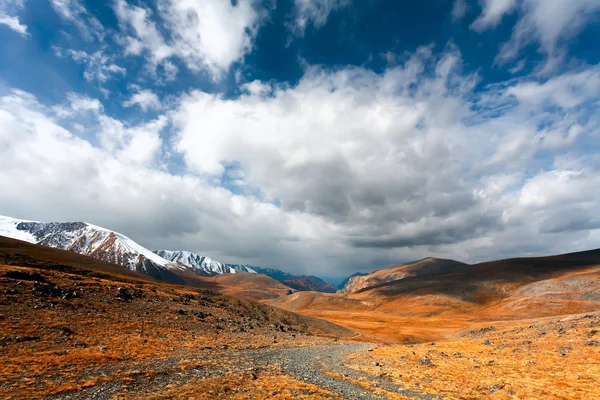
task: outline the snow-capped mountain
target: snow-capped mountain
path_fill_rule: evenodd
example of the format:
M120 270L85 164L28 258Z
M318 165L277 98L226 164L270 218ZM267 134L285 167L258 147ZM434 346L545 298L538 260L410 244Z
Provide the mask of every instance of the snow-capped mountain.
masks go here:
M159 279L163 279L166 273L186 270L185 266L165 259L140 245L122 234L84 222L41 222L21 220L8 217L0 216L0 235L37 244L71 251L125 267L131 270L141 272Z
M170 261L185 265L191 269L196 273L202 274L217 275L229 273L243 272L256 273L255 271L249 268L237 268L217 261L205 256L201 256L192 252L184 251L154 250L154 252L159 256Z
M258 273L258 274L262 273L257 270L258 267L255 267L248 265L228 264L225 266L229 267L238 271L256 274Z

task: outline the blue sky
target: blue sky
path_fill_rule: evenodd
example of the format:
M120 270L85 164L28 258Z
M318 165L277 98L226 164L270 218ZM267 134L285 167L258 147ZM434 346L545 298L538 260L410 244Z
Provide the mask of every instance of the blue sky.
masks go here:
M0 0L0 183L6 188L0 196L0 214L43 220L83 220L123 232L148 247L192 250L226 262L245 263L333 277L432 255L474 261L513 256L545 254L598 247L600 220L595 211L600 200L599 157L600 52L596 43L600 33L600 0L440 0L406 1L368 0L171 1Z

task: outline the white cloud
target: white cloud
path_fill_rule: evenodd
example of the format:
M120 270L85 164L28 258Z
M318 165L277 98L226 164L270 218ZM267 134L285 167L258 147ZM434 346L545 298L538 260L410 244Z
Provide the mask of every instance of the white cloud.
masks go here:
M156 65L173 54L173 50L165 42L155 23L151 19L151 13L148 9L128 4L125 0L117 0L115 3L115 12L125 31L132 29L134 36L128 36L124 38L125 49L128 54L139 55L145 50L147 50L151 61Z
M50 0L51 5L60 17L74 24L79 30L86 40L91 40L94 34L99 40L103 40L105 34L105 30L99 20L93 16L91 16L80 2L79 0Z
M119 66L113 63L113 57L104 54L102 49L90 54L80 50L69 49L65 50L59 47L54 47L56 55L60 57L67 56L71 57L76 62L85 65L84 78L86 81L93 82L97 82L101 84L112 78L115 75L124 75L126 72L125 68Z
M466 15L467 9L467 5L466 0L455 0L453 5L452 12L452 16L454 21L457 21L462 19Z
M331 70L310 66L296 86L257 81L247 83L238 99L193 91L164 106L165 115L134 124L109 116L99 100L69 93L64 104L44 106L32 95L18 91L0 96L0 201L0 208L7 214L30 219L87 220L128 234L148 246L189 249L228 261L279 267L301 273L320 273L327 267L333 275L433 255L469 261L597 247L598 227L593 211L597 209L600 159L585 146L599 136L600 117L595 111L600 95L597 86L599 66L590 66L549 79L521 78L475 90L478 76L462 72L461 53L450 45L439 55L430 47L420 48L411 58L378 74L358 66Z
M24 0L0 0L0 25L5 25L16 32L23 36L27 36L27 26L21 23L19 19L16 15L23 7L24 3Z
M102 103L98 99L94 99L86 96L78 95L74 93L67 93L68 104L64 105L57 105L53 107L53 112L60 118L70 118L81 113L90 112L94 114L98 114L104 110Z
M515 84L507 90L507 95L514 95L522 104L531 106L534 109L545 104L554 105L566 109L574 108L589 100L596 99L600 90L600 68L597 67L593 68L589 68L579 72L571 72L549 79L542 83L536 81Z
M478 31L482 31L494 27L499 24L504 15L513 11L517 6L518 0L478 0L482 7L482 14L472 23L472 28Z
M518 10L519 14L519 19L513 30L511 39L503 45L496 61L502 64L514 59L518 56L522 48L533 43L539 43L541 52L547 55L546 65L542 65L542 73L553 69L562 62L565 52L562 48L567 45L564 41L576 35L589 23L599 16L600 8L600 0L480 0L482 12L472 25L473 30L482 31L492 28L498 25L504 16Z
M122 104L126 107L132 107L135 105L137 105L144 111L160 109L161 107L161 103L159 97L149 89L143 89L134 94L126 101Z
M594 83L598 67L544 81L513 80L498 91L492 87L486 95L494 100L467 100L477 80L475 76L461 74L461 56L455 48L451 47L440 57L433 56L430 48L423 48L403 65L388 69L381 76L360 68L348 68L334 72L311 67L296 87L289 87L255 81L246 85L240 99L232 100L196 91L184 97L173 119L177 130L176 149L184 154L187 165L201 175L219 180L233 161L244 171L243 183L263 194L266 201L277 200L287 214L309 215L323 222L332 241L356 248L374 248L395 253L397 248L428 246L439 251L457 252L474 238L488 237L492 243L504 228L500 221L504 210L517 199L505 193L497 194L500 168L503 175L519 176L525 168L535 168L527 173L535 175L543 165L536 159L541 150L572 148L581 137L590 135L596 121L586 123L587 103L600 99ZM464 125L480 115L472 110L489 107L497 113L506 101L510 105L501 114ZM555 103L561 108L544 110Z
M235 62L239 61L252 50L253 41L261 21L260 14L255 8L255 3L250 0L237 0L235 7L230 1L212 0L206 0L199 2L191 0L162 0L160 4L161 16L170 30L177 55L184 60L190 70L207 69L214 77L218 77Z
M214 79L219 79L230 67L234 63L242 60L244 56L252 50L253 42L262 19L255 2L248 0L238 0L234 6L230 1L208 0L197 2L188 0L180 1L162 0L158 2L159 15L169 36L167 41L151 18L152 14L149 9L128 4L125 0L117 0L115 7L115 12L122 26L122 31L132 33L122 40L128 54L139 55L146 50L151 63L155 67L162 63L169 80L178 70L168 59L172 57L179 57L191 71L205 70L209 72Z
M302 35L309 24L312 24L315 28L319 28L325 25L330 13L337 9L345 7L351 4L352 0L294 0L295 12L295 27L296 33Z

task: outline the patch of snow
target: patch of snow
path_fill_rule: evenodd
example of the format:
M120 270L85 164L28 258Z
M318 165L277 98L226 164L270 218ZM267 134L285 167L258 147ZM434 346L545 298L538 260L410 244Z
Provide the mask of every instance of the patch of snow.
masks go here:
M34 236L30 233L23 231L21 231L16 228L17 224L24 222L29 222L31 221L21 220L4 216L0 216L0 236L3 236L32 243L36 243L37 242Z

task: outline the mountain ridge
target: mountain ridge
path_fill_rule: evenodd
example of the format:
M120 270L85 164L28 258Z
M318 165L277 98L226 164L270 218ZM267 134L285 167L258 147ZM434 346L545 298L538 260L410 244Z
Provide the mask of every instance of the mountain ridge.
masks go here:
M383 269L377 270L367 274L351 276L339 292L343 294L350 293L362 290L366 288L410 277L435 275L452 269L458 267L466 266L467 264L454 260L431 257L427 257L416 261L399 264Z

